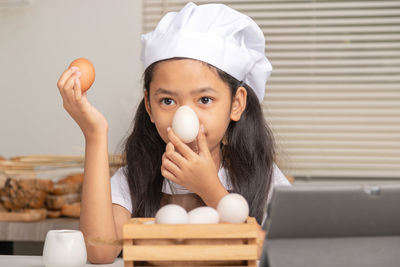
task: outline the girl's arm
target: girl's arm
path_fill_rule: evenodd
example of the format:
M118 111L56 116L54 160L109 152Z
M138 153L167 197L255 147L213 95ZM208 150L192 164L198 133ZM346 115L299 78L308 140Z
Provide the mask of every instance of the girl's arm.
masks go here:
M83 184L81 205L80 224L80 229L85 236L88 258L91 263L112 263L118 255L119 251L118 247L104 244L108 241L111 242L117 239L116 225L115 225L111 200L107 143L107 134L100 134L86 140L84 181ZM95 241L104 241L104 243L100 242Z
M103 115L88 102L86 93L82 94L79 80L80 74L76 68L70 68L63 73L57 84L63 99L63 105L66 110L77 123L81 129L85 137L86 144L85 153L85 167L82 194L80 224L80 229L84 235L87 251L89 261L93 263L110 263L114 261L122 248L114 245L106 245L106 243L112 243L120 238L121 234L122 225L130 216L129 212L120 208L113 208L111 201L111 195L109 174L108 151L108 124Z
M111 191L109 175L109 169L107 147L107 135L101 135L86 141L85 164L85 169L82 196L80 223L80 228L85 237L89 262L102 264L107 263L112 263L121 251L122 247L117 245L122 238L122 227L124 223L130 219L131 215L126 209L118 205L113 205L111 199Z

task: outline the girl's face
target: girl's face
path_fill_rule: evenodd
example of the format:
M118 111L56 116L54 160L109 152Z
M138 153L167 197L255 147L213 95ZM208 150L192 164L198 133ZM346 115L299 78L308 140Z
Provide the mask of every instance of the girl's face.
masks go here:
M231 120L238 121L246 105L246 91L242 86L237 90L236 95L232 98L231 91L229 87L219 76L216 70L199 61L188 59L161 61L155 67L150 85L149 95L145 92L146 108L151 120L155 125L162 139L167 143L169 142L167 134L167 127L171 127L172 121L176 110L183 105L188 105L193 109L199 118L200 124L204 125L208 146L211 152L219 150L220 143L224 135ZM188 144L193 148L195 144Z

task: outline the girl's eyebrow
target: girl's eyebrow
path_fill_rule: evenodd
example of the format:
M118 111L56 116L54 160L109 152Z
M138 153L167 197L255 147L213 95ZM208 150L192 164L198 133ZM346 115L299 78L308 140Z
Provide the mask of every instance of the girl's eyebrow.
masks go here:
M165 94L169 95L173 95L175 96L178 94L175 92L173 92L166 89L160 88L156 90L155 95Z
M210 87L206 87L202 88L191 91L191 94L194 95L198 94L211 92L213 93L217 93L217 92L214 88Z
M201 88L191 91L191 95L193 95L210 92L214 93L218 93L217 92L214 88L210 87L204 87L202 88ZM156 90L155 95L165 94L170 95L176 96L177 94L177 93L166 89L160 88Z

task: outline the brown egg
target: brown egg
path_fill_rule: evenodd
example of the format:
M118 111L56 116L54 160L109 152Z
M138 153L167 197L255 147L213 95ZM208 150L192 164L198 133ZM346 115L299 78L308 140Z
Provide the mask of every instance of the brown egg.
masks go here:
M93 65L88 59L84 58L79 58L75 60L70 64L69 68L73 66L74 66L78 67L81 74L80 80L82 93L86 91L90 88L93 83L95 79L95 70Z

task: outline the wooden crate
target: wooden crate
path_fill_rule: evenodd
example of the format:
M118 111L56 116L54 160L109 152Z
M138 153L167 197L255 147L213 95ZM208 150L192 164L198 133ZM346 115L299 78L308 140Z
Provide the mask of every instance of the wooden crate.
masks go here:
M154 218L134 218L124 225L123 230L123 258L125 263L125 267L132 266L257 266L257 260L259 259L264 238L264 233L253 217L249 217L245 223L241 224L231 224L227 223L215 224L187 224L179 225L157 224L148 224L154 222Z

